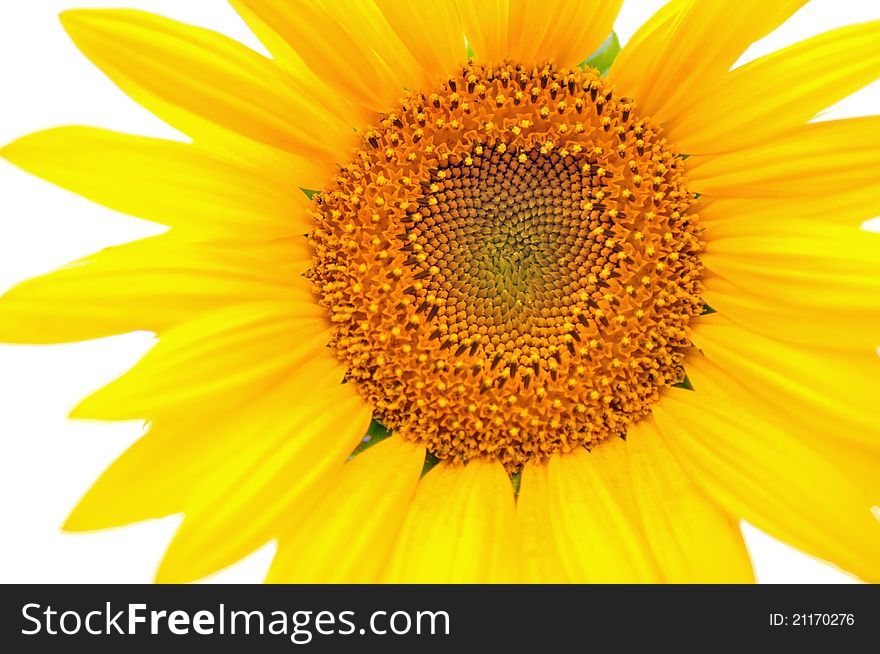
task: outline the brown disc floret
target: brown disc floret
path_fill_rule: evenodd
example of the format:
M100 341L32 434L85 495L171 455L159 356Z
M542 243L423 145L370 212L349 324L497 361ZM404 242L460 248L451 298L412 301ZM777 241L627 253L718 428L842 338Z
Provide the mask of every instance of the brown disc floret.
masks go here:
M485 67L471 62L432 93L409 93L398 109L382 116L377 126L364 132L361 146L314 201L314 264L309 273L334 326L333 348L348 370L348 379L374 408L377 418L404 437L422 441L439 458L496 457L513 470L532 457L543 457L625 432L627 425L645 415L663 387L683 380L683 352L689 345L688 320L701 312L700 231L683 178L681 161L651 121L637 115L632 101L616 97L608 82L594 70L561 70L550 65L527 67L511 63Z

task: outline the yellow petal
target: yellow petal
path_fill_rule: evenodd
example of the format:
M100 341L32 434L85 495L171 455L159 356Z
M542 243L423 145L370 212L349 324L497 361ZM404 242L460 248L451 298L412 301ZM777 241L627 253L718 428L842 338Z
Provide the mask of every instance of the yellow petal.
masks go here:
M880 192L880 116L868 116L806 125L768 143L726 154L689 157L686 162L690 190L704 194L724 197L763 198L797 197L844 193L854 189L871 189L874 194Z
M880 20L846 27L824 33L760 58L732 71L711 94L693 103L667 131L667 135L680 151L695 155L719 153L758 145L808 121L821 111L880 77Z
M737 413L755 414L798 435L801 441L829 461L842 468L865 494L865 499L871 504L880 494L880 424L876 419L879 393L875 390L880 364L873 347L865 351L829 352L793 348L757 337L725 320L721 313L703 318L694 338L704 353L724 374L712 375L712 384L724 391L718 395L717 404ZM715 317L711 330L701 323Z
M800 224L793 222L791 231L711 239L702 258L711 271L745 290L779 303L829 312L860 307L869 308L880 293L880 234L840 225ZM817 319L834 318L821 314Z
M662 581L662 576L645 535L629 482L625 443L619 439L598 444L590 453L579 447L570 454L553 456L550 460L548 473L549 499L548 514L554 541L563 567L569 580L581 583L654 583Z
M551 61L560 67L574 67L592 54L610 34L623 2L622 0L607 0L600 2L570 2L566 0L530 0L511 3L508 30L508 41L511 56L524 62L535 61Z
M877 419L880 405L880 359L873 345L839 350L806 348L778 342L740 327L719 313L703 317L694 326L692 338L695 344L716 364L728 371L734 378L744 380L779 405L783 414L788 413L791 421L806 420L808 429L822 431L830 437L880 449L880 424ZM847 338L845 325L840 325L841 339Z
M404 92L405 87L413 87L423 78L424 70L415 60L374 3L359 0L239 0L237 4L246 8L266 26L282 37L313 72L340 95L372 111L387 111Z
M314 300L311 282L304 275L313 263L313 251L306 234L274 238L267 240L246 240L230 234L220 238L201 238L194 232L183 233L178 232L175 239L182 244L187 243L196 248L205 247L222 249L233 251L256 260L258 265L273 271L291 281L292 290L303 299Z
M438 80L455 72L466 61L466 48L463 24L461 14L455 3L447 0L425 0L415 3L405 0L375 0L389 24L406 46L416 61Z
M421 480L386 571L385 581L400 583L504 583L518 580L515 534L515 507L513 489L506 473L500 463L477 460L463 466L441 462Z
M644 529L665 580L672 583L754 583L754 574L737 520L724 512L697 488L663 441L651 417L628 429L626 448L630 478Z
M315 380L305 375L297 375L285 380L256 397L234 398L221 405L193 406L190 414L158 419L151 424L145 436L138 440L107 469L82 499L65 524L65 529L75 531L96 530L181 512L205 502L200 496L206 485L220 493L235 485L249 462L255 457L266 456L266 450L276 444L276 439L293 437L288 433L278 434L292 424L291 413L312 411L309 396L297 402L304 390L313 387ZM308 369L309 375L326 375L326 360L322 360L321 366ZM223 468L230 477L226 481L215 473Z
M723 278L710 275L704 278L705 287L701 296L707 304L746 331L768 337L774 341L811 348L838 350L851 350L876 341L876 320L859 322L861 316L870 315L871 307L858 308L832 316L830 320L817 320L817 314L808 307L796 308L790 306L781 306L732 284ZM845 339L841 327L845 325Z
M190 144L142 137L87 127L62 127L28 135L0 149L0 155L22 168L51 182L113 209L179 229L197 231L202 237L219 234L233 234L242 239L266 238L308 231L310 225L304 210L307 199L297 186L323 182L323 175L303 158L301 169L291 171L287 179L274 179L258 169L222 159L217 155Z
M880 215L880 195L874 193L870 187L855 187L845 193L817 194L795 198L759 199L700 197L698 208L700 222L706 229L706 238L711 248L711 241L722 238L773 234L781 236L786 236L804 229L816 229L826 226L858 227L867 220Z
M493 62L502 61L509 51L508 40L509 0L487 0L479 2L469 2L465 0L460 0L457 4L461 13L466 39L477 60L485 62Z
M349 384L340 384L342 370L338 366L318 371L309 366L284 385L284 393L276 393L261 409L263 414L253 426L234 426L249 433L250 441L235 454L205 473L185 510L185 519L168 549L157 574L157 582L177 582L192 581L234 563L276 536L284 523L301 520L341 473L347 457L368 429L372 414Z
M880 425L876 388L880 373L880 361L874 347L841 351L794 347L752 334L731 322L721 313L700 318L692 338L705 355L727 374L716 376L711 380L725 392L720 403L735 404L740 412L757 415L785 431L796 433L801 441L829 461L845 470L852 481L864 490L866 502L873 503L880 494Z
M332 356L327 348L330 338L326 319L317 303L292 304L275 302L236 305L215 311L167 331L156 346L129 372L84 400L73 411L70 417L115 420L187 415L200 407L223 405L237 399L244 399L260 393L286 376L298 374L304 365L317 357Z
M252 0L228 0L230 4L245 22L253 33L271 54L275 63L292 77L294 85L308 96L319 106L345 123L356 128L360 127L364 118L363 109L350 102L348 98L342 96L312 71L290 44L255 12L251 5L259 7L260 3ZM315 186L307 188L319 188Z
M331 161L345 154L353 141L351 128L318 107L274 63L240 44L216 32L183 24L144 12L128 10L75 10L62 13L62 23L78 47L127 94L170 124L198 140L214 136L216 126L269 145Z
M148 431L108 467L80 500L64 524L64 530L76 532L98 530L166 516L183 511L191 493L201 476L215 462L234 454L235 449L222 447L231 440L216 432L204 433L205 420L203 416L180 421L150 425Z
M409 507L424 464L425 447L396 437L391 437L367 449L348 462L333 487L318 502L306 518L300 521L285 521L279 541L277 553L267 577L269 583L373 583L378 581Z
M764 211L717 223L707 230L707 248L702 258L713 274L705 279L704 301L743 327L782 341L824 349L873 351L880 337L880 235L862 230L858 226L781 216L770 216Z
M693 103L710 94L749 45L775 29L808 0L782 0L770 3L763 0L742 0L738 2L706 2L702 0L672 0L640 28L623 48L613 64L609 77L621 92L635 99L642 114L650 115L669 126L674 126L679 115L686 111Z
M181 245L166 234L105 250L70 264L52 273L30 279L9 290L0 300L0 341L20 343L51 343L77 341L138 330L161 332L210 310L242 302L301 298L308 281L291 275L282 274L247 254L206 246Z
M688 364L688 373L695 391L671 389L654 408L655 419L664 438L677 458L707 494L728 511L745 519L759 528L809 553L837 564L869 581L880 580L880 523L870 510L880 499L876 494L871 499L846 467L837 464L810 447L809 440L800 438L795 428L777 424L760 414L743 412L745 407L731 402L715 379L726 374L703 357L695 357Z
M570 581L555 543L549 511L551 499L548 475L548 467L545 462L530 460L523 468L517 503L517 538L520 548L520 566L523 583L565 583Z
M614 0L599 2L570 2L566 0L522 0L514 2L507 0L482 0L478 2L460 2L465 20L466 35L478 61L496 63L507 57L527 65L537 62L550 61L561 67L575 66L591 55L609 34L622 4L622 0Z

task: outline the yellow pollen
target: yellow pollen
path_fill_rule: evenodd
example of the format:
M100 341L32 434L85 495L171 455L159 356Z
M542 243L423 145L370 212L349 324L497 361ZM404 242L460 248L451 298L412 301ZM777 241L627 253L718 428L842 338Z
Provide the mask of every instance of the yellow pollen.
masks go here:
M365 130L360 148L312 203L314 260L309 275L333 326L332 346L354 384L382 423L403 437L425 443L434 456L461 461L496 457L511 471L529 461L626 433L627 426L645 416L663 387L682 381L689 319L701 312L701 233L684 180L681 161L651 119L638 116L635 100L618 97L596 70L561 70L549 65L533 67L506 62L492 67L470 63L430 93L411 92L394 112L379 117L378 126Z

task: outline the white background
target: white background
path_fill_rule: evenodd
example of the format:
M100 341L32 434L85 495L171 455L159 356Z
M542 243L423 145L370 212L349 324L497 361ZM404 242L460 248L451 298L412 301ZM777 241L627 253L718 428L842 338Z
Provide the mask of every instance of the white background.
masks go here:
M149 582L180 519L175 517L90 534L64 534L59 528L77 500L106 466L141 434L140 424L76 422L65 417L78 400L125 371L150 347L152 336L138 333L69 345L0 347L0 582ZM0 0L0 145L28 132L63 124L87 124L148 135L180 139L179 135L121 93L74 48L56 18L59 11L80 6L124 6L144 9L223 32L262 52L262 48L224 0L79 0ZM90 252L161 231L154 225L113 212L31 177L0 159L0 292L31 275L42 273ZM827 29L880 17L880 2L861 0L814 0L784 26L754 46L744 55L743 62ZM849 582L852 578L745 525L744 529L760 582ZM214 576L211 581L260 582L273 555L271 544L235 566ZM628 0L615 27L624 43L664 0ZM877 83L836 106L827 118L880 113L880 87Z

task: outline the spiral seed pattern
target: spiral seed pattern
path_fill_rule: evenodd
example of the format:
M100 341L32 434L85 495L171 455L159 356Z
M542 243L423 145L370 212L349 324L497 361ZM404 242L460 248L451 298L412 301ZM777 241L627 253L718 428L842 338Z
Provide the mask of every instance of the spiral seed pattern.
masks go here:
M422 441L439 458L497 457L512 471L527 461L625 433L628 425L644 417L664 386L682 381L689 318L701 312L701 231L686 188L680 159L651 120L638 116L632 99L620 98L595 70L561 70L549 65L528 67L508 62L494 67L468 64L432 93L412 93L363 135L362 145L313 202L315 262L309 273L333 324L333 347L357 387L381 421L404 437Z

